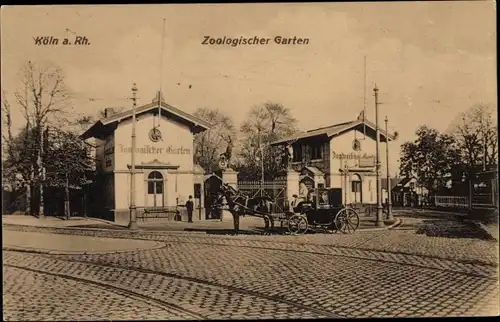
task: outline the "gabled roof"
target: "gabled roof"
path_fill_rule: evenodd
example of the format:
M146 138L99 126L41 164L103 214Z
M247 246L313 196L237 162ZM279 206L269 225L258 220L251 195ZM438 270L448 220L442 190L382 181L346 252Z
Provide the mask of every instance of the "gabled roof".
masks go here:
M405 179L401 178L390 178L390 189L393 190L398 184L399 183L403 180ZM382 178L381 181L381 188L387 190L387 178Z
M400 182L398 182L397 186L403 187L409 183L410 181L414 179L414 177L407 177L403 178Z
M372 136L375 138L376 125L366 119L359 119L357 120L335 124L330 126L311 130L294 135L272 142L271 145L278 145L286 143L292 141L315 137L324 136L325 138L329 138L340 135L350 130L355 129L363 131L364 126L367 131L367 136ZM385 142L387 136L390 142L391 141L396 139L394 135L388 134L383 129L379 127L380 134L380 138L381 142Z
M320 175L320 176L324 175L324 173L316 167L311 166L307 166L303 168L307 170L310 172L314 175Z
M168 104L162 99L161 102L161 108L162 114L170 115L179 121L188 123L195 134L209 129L212 125L205 121ZM97 137L100 131L114 129L118 122L132 117L133 110L130 109L123 112L118 113L102 119L98 121L79 137L86 139L93 137ZM159 97L162 96L158 93L151 103L141 106L136 108L136 116L140 115L159 108Z

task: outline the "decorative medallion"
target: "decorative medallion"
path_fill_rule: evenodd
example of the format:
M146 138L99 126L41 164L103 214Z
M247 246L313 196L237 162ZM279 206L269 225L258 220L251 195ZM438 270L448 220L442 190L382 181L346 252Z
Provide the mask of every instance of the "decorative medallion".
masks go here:
M221 159L219 162L219 167L222 169L226 169L227 167L227 163L225 159Z
M354 139L352 146L353 150L356 151L360 151L361 149L361 144L359 140L358 139Z
M157 142L161 140L162 140L162 135L158 128L155 127L149 131L149 137L152 142Z

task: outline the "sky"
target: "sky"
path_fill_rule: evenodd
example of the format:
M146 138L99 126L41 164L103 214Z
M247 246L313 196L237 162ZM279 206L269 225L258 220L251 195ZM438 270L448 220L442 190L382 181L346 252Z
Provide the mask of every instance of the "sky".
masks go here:
M12 104L21 79L20 69L27 60L56 63L64 72L74 108L80 113L95 114L106 107L122 106L130 107L131 86L135 82L138 88L139 105L150 102L160 86L168 103L189 113L203 107L217 109L230 116L237 125L244 121L249 108L269 101L284 104L298 120L300 129L307 130L355 119L366 105L366 116L375 121L373 89L375 83L379 89L380 120L389 117L389 131L399 131L398 145L415 138L414 133L423 124L444 132L455 117L477 103L484 103L496 107L496 17L494 1L478 1L442 2L426 2L269 4L66 6L3 6L1 13L1 67L2 86ZM242 37L270 37L269 45L249 46L209 46L201 44L205 36L238 38ZM44 36L74 39L75 35L88 37L90 44L81 46L37 46L33 37ZM308 45L280 45L273 42L275 36L309 38ZM22 123L20 112L15 110L13 116L14 125ZM395 161L399 158L396 152L390 157Z

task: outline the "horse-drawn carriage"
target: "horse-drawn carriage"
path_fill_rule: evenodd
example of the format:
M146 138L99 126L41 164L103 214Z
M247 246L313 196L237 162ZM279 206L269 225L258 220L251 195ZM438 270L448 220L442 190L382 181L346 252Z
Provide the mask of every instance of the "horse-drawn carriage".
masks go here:
M342 189L338 188L324 189L326 188L317 188L309 191L308 200L299 202L293 209L294 213L288 220L288 231L292 234L302 234L312 227L316 228L319 227L330 232L338 231L344 233L354 233L359 226L360 221L359 216L355 210L347 205L347 207L342 204Z
M265 196L253 197L246 196L237 190L227 185L222 184L219 201L217 207L228 209L232 214L234 219L235 230L238 231L239 227L239 217L247 215L259 217L264 219L266 230L274 228L275 221L280 221L282 227L286 225L290 234L304 234L310 229L320 227L330 232L339 231L343 233L354 233L359 226L359 216L355 210L342 204L342 193L341 189L311 189L308 200L303 200L293 207L293 211L285 211L277 213L271 212L273 202L270 198Z

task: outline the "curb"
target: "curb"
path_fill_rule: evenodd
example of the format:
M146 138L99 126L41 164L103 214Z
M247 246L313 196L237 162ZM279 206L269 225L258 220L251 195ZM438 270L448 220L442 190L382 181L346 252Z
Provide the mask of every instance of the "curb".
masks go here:
M55 226L51 225L43 226L37 225L15 224L8 224L2 224L2 226L15 226L26 227L41 228L64 229L74 230L93 231L108 231L127 232L131 234L142 232L155 233L187 234L206 234L206 232L202 231L171 230L150 230L142 228L135 230L130 230L126 227L117 225L112 225L123 229L109 228L89 228L85 227L65 226ZM402 219L395 218L396 222L390 225L391 226L359 229L358 232L365 232L380 231L389 230L399 226L403 223Z
M93 231L104 231L123 232L127 232L131 234L142 232L157 233L193 233L204 234L204 232L177 230L146 230L140 228L136 230L130 230L126 227L120 226L117 227L121 227L124 229L108 228L89 228L85 227L65 226L42 226L34 225L12 224L4 224L1 226L9 226L26 227L39 228L62 229L76 230Z
M499 239L494 236L493 235L483 223L476 221L471 220L467 220L467 222L474 224L477 228L481 230L493 240L497 241L498 243Z
M389 230L399 226L403 223L402 219L396 218L395 217L396 222L390 225L391 226L382 227L368 228L364 229L360 229L357 231L361 232L370 231L368 232L376 231L380 231Z

